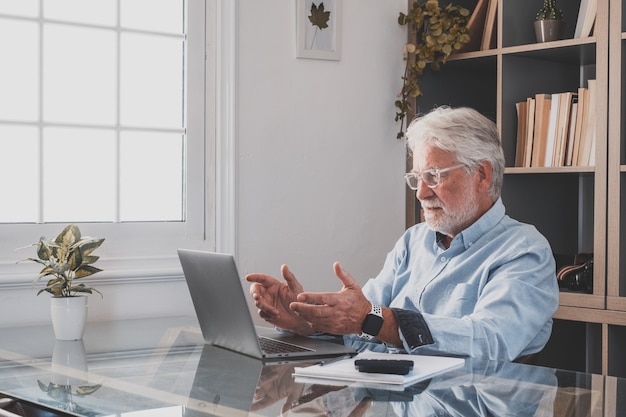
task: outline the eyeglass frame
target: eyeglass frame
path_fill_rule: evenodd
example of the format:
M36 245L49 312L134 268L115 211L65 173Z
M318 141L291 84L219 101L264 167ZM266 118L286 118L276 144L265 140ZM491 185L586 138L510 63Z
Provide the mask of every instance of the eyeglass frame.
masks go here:
M404 175L405 182L410 189L416 191L418 188L420 182L423 182L428 188L433 189L441 185L441 174L463 167L465 167L468 165L460 163L449 167L443 168L435 168L427 169L421 172L409 172ZM435 183L432 185L425 181L422 174L427 173L434 175ZM417 185L414 187L410 184L411 178L415 178L417 181Z

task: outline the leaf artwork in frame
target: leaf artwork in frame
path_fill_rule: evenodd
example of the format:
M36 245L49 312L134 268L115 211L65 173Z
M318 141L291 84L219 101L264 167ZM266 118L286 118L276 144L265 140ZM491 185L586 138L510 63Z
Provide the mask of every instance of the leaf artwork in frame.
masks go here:
M297 58L307 58L331 60L340 60L340 51L341 39L340 34L341 0L297 0Z

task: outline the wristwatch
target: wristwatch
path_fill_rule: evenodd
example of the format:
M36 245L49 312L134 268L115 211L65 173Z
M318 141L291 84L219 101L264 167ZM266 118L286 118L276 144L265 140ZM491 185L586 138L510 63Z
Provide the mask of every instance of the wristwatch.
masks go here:
M376 337L380 331L384 322L382 312L382 306L371 303L372 307L370 312L365 318L362 324L360 337L365 339L370 340Z

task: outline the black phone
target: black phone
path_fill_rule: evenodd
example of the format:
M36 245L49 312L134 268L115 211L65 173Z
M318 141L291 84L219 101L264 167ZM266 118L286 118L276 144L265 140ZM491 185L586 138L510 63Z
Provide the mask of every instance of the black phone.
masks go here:
M410 360L380 359L357 359L355 362L355 367L359 372L392 374L405 375L409 373L413 368L414 362Z

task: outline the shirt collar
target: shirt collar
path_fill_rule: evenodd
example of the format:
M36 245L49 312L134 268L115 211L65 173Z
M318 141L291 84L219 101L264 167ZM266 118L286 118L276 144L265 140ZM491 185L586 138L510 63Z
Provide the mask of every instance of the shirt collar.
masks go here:
M501 198L498 198L491 208L485 213L475 222L456 236L453 240L460 239L467 250L471 246L486 233L494 227L501 221L505 214L505 208Z
M480 218L467 228L455 236L451 243L450 247L457 245L462 244L466 250L474 244L479 239L501 221L505 214L505 207L500 198L498 198L491 208L480 217ZM438 247L444 236L438 232L435 234L436 238L435 242Z

